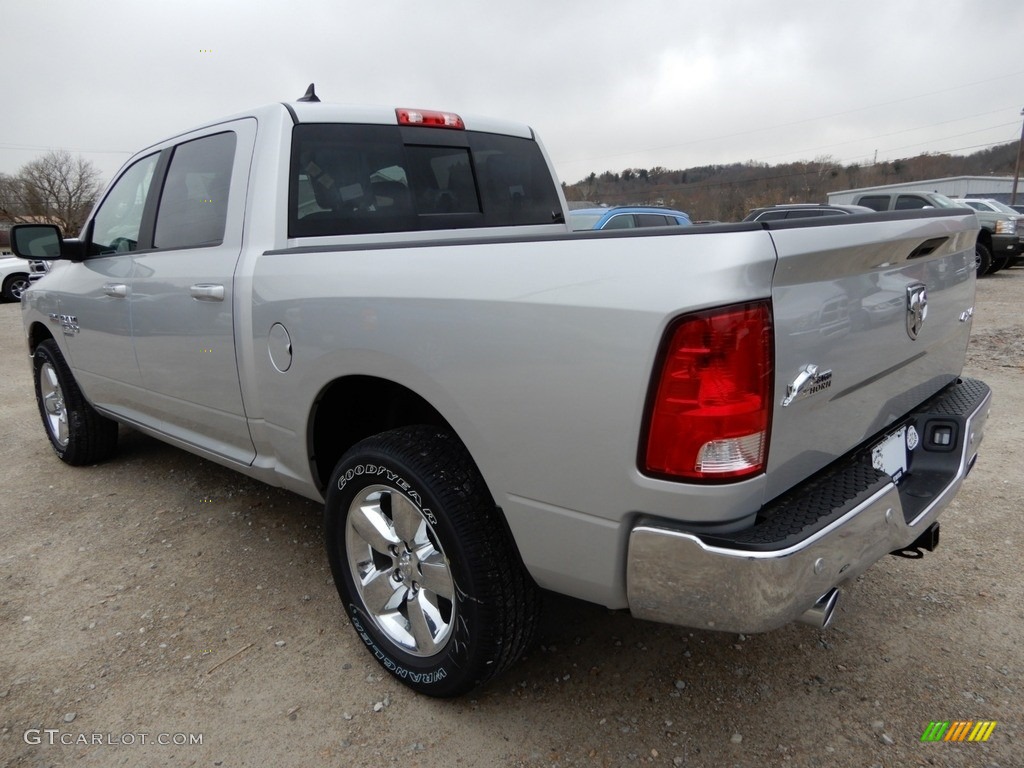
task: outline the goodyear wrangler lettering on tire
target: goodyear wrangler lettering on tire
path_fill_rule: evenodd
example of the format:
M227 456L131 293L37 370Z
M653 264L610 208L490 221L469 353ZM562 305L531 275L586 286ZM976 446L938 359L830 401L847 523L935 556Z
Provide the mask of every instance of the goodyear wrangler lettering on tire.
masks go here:
M376 435L353 446L338 463L331 478L325 511L326 543L332 574L354 630L380 665L404 684L427 695L444 697L460 695L503 671L523 653L535 630L539 611L539 593L520 561L505 526L482 478L462 444L450 432L430 426L413 426Z
M405 480L400 478L394 473L382 467L378 467L372 464L366 465L359 465L347 471L338 481L338 490L343 490L346 484L357 476L370 475L385 476L389 482L397 482L401 488L408 489L408 484Z
M366 476L384 476L388 482L392 483L407 493L414 502L422 507L422 499L419 493L412 489L409 483L394 472L382 467L378 467L372 464L358 465L349 471L339 480L338 489L342 491L347 483L357 477ZM436 525L436 519L429 508L420 508L423 514L432 525Z
M367 634L360 621L358 607L350 606L350 619L359 636L377 659L387 670L400 679L407 679L415 683L429 684L443 680L447 677L447 673L443 667L426 674L413 672L403 667L392 660L376 645L371 637Z

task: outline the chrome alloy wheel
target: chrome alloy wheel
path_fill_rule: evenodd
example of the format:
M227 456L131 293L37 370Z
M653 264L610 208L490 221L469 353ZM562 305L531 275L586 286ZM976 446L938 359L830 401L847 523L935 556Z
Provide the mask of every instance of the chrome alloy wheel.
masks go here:
M46 362L39 369L39 377L40 391L47 427L52 437L62 448L67 446L69 441L68 416L63 392L55 368L50 362Z
M382 485L369 485L351 503L347 517L345 538L348 560L356 590L369 615L380 630L401 649L414 656L427 657L440 652L452 632L456 616L455 587L448 561L424 512L412 499L394 488Z
M9 285L10 296L16 301L20 301L24 293L29 287L31 283L27 277L22 278L20 277L14 279Z

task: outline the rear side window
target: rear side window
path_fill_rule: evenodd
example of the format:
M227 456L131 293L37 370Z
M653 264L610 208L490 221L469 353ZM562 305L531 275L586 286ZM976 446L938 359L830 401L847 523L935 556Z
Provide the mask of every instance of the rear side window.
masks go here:
M658 214L645 214L641 213L636 215L639 227L654 227L674 225L678 222L673 218Z
M232 132L225 132L184 143L175 147L163 188L157 213L154 244L158 248L185 248L218 245L223 241L226 222L228 197L237 136Z
M305 124L293 128L289 197L289 238L301 237L480 227L544 224L560 221L561 208L553 182L536 141L492 134L428 128L379 125Z
M876 211L887 211L889 204L889 197L886 195L869 195L861 198L857 204L870 208Z

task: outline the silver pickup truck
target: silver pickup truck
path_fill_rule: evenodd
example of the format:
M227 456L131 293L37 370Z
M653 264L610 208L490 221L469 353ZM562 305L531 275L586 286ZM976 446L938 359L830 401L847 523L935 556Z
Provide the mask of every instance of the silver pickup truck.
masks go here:
M108 187L78 238L63 240L52 226L18 226L11 235L16 253L54 262L49 274L24 293L23 313L42 422L57 456L75 466L104 460L115 450L119 425L135 428L245 474L325 502L325 545L344 609L368 649L395 678L430 696L457 696L503 671L522 654L536 629L542 590L551 590L662 622L734 632L766 631L795 620L827 625L840 587L889 552L918 556L938 543L938 518L974 464L991 400L987 385L960 377L974 309L976 217L965 209L895 212L779 222L584 233L568 231L565 201L542 146L529 126L413 109L354 108L320 103L311 93L301 101L266 106L174 136L135 155Z

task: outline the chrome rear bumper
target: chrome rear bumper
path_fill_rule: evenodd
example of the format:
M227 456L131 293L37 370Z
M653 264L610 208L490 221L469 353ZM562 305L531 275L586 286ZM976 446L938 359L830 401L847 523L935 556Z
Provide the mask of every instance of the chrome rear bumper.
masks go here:
M961 378L901 422L914 425L923 441L911 454L908 474L897 483L871 466L870 448L853 453L765 508L752 529L728 536L709 536L678 528L666 521L642 520L630 533L627 566L627 596L631 612L639 618L680 625L746 633L766 631L800 618L830 589L859 575L885 554L909 546L927 529L954 497L976 458L991 403L991 390L982 382ZM935 428L954 424L954 444L928 448Z

